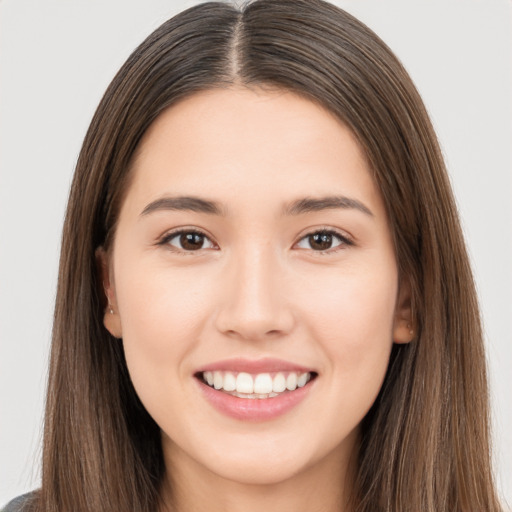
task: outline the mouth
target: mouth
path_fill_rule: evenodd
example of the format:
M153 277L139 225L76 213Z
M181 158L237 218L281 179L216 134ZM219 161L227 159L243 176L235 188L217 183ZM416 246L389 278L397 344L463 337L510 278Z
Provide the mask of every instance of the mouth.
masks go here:
M242 358L234 358L216 362L198 369L194 376L200 391L206 402L222 415L238 420L254 422L270 421L285 415L299 408L302 402L308 403L307 397L313 395L316 382L319 374L312 369L284 360L269 358L250 360Z
M194 376L204 384L213 389L231 396L244 399L255 399L259 400L276 398L293 392L305 386L317 377L317 373L309 371L289 371L267 372L254 374L246 372L222 371L216 370L214 371L204 371L196 373Z

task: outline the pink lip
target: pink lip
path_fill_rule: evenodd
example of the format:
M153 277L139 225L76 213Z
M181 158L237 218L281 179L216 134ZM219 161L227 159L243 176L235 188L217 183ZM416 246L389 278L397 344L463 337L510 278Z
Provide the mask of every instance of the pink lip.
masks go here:
M244 372L252 374L277 372L281 371L286 372L290 372L294 371L302 373L315 371L313 369L309 368L282 360L270 358L265 358L257 360L251 360L240 358L231 359L218 361L200 368L197 373L201 373L207 371L221 371Z
M231 359L214 363L203 367L196 373L198 386L206 400L218 411L223 414L238 420L251 421L267 421L281 416L297 406L306 398L313 388L316 379L309 381L304 387L291 391L287 391L275 397L264 399L258 399L240 398L215 389L209 386L199 378L199 374L206 371L222 371L245 372L253 374L268 372L267 373L280 371L313 372L312 370L296 364L276 359L265 358L260 360L252 361L244 359Z
M197 382L203 395L210 404L220 412L235 419L248 421L264 421L276 418L286 413L300 403L310 392L314 381L311 381L302 388L298 388L294 391L288 391L276 397L264 399L252 399L235 397L224 392L216 390L198 379Z

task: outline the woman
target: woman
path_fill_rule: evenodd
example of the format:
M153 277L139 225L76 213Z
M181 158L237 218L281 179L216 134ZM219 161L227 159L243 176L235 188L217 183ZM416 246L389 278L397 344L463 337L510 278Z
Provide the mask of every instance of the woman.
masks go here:
M42 490L24 501L33 510L247 510L262 508L376 511L499 510L490 470L485 365L475 292L454 203L436 139L416 89L394 56L372 32L341 10L320 1L262 1L238 10L225 4L207 4L190 9L164 24L133 53L107 90L88 131L75 173L64 230L45 427Z

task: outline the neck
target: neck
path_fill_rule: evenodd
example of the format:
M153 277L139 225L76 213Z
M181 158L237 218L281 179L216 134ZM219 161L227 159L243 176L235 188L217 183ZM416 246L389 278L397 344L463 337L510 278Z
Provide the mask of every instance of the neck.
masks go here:
M160 512L195 512L199 511L218 512L262 512L281 512L291 510L295 512L352 512L351 501L354 485L355 463L354 450L350 453L343 454L341 449L335 450L320 461L311 463L311 465L281 481L266 483L239 482L224 478L188 457L185 453L175 447L174 453L166 462L167 472L162 491L162 504Z

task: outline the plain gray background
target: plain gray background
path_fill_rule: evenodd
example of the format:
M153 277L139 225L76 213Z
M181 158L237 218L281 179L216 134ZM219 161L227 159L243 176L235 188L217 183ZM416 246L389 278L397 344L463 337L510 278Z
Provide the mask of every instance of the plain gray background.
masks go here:
M114 73L143 38L174 13L200 2L173 0L0 0L0 351L0 505L16 495L38 486L42 416L61 228L71 176L85 131L95 108ZM437 130L452 179L474 267L485 323L491 381L496 468L500 492L512 504L512 284L512 144L511 0L342 0L335 2L365 22L384 39L404 63L420 90Z

